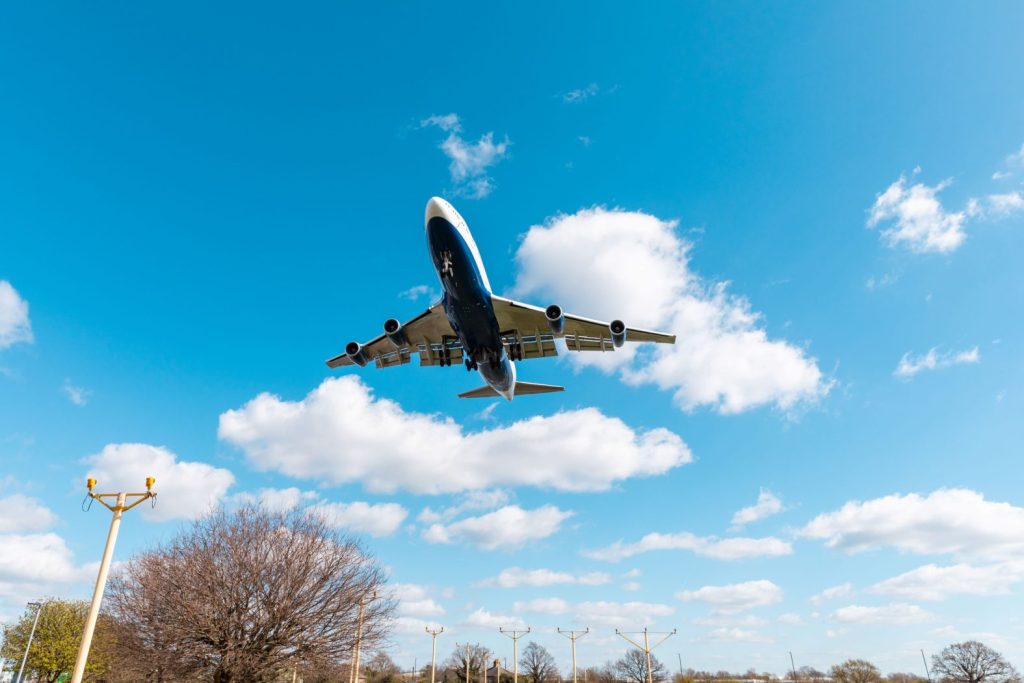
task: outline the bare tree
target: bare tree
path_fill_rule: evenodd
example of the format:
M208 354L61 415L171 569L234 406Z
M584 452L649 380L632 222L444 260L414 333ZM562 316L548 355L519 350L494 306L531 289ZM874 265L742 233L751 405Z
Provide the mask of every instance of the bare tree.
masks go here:
M389 655L382 651L380 651L365 664L365 678L370 683L396 683L402 679L402 672Z
M643 650L632 648L627 651L625 655L615 663L615 671L622 678L632 683L646 683L648 679L647 670L647 656ZM667 677L667 671L665 666L651 654L651 667L652 681L664 681Z
M951 683L1018 683L1022 680L1015 668L997 652L977 641L968 641L950 645L932 659L932 672L943 681Z
M385 578L379 565L355 543L340 537L319 518L298 512L274 513L250 505L233 512L221 510L176 535L168 544L131 559L111 582L108 603L113 620L121 626L117 639L118 664L134 681L209 680L218 683L269 681L303 661L338 664L348 660L356 637L358 605L381 587ZM387 599L367 601L363 627L363 646L371 649L384 635L395 605Z
M830 674L831 678L837 683L881 683L882 679L879 669L873 664L865 660L859 659L850 659L841 664L831 667Z
M927 683L927 680L923 677L912 673L894 672L887 675L885 678L886 683Z
M558 670L554 659L547 649L531 640L524 649L519 661L520 669L531 683L544 683L552 679L558 679Z
M475 683L481 681L488 666L491 653L489 649L479 644L469 645L469 665L470 683ZM465 682L467 654L465 645L457 645L450 656L444 663L445 673L443 680L451 680Z

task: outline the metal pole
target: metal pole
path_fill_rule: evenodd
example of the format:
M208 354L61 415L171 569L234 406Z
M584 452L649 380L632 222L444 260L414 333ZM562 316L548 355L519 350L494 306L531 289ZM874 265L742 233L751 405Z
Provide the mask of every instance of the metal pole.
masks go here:
M435 683L436 640L437 635L443 632L445 628L441 627L436 630L432 630L428 627L425 627L426 632L432 636L431 670L431 683Z
M920 650L926 673L927 680L931 683L930 671L928 665L927 660L923 651L923 649Z
M797 681L797 675L796 671L795 664L792 652L790 650L789 654L791 661L791 669L794 683Z
M126 492L118 493L110 528L96 583L92 600L83 633L72 678L70 683L81 683L84 676L85 669L105 586L120 523L125 508Z
M531 630L529 626L525 631L518 631L513 629L507 630L500 627L498 631L508 636L513 640L514 646L514 672L513 683L518 683L518 660L517 649L518 639L524 635L529 634ZM494 683L500 683L500 671L498 673L498 680Z
M33 624L17 677L17 682L20 683L23 677L23 672L26 665L27 659L39 618L43 605L40 603L29 603L30 606L35 605L36 611Z
M572 647L572 661L573 683L578 683L577 676L576 647L576 640L581 637L589 633L589 628L587 628L583 631L564 631L559 628L556 629L558 633L563 635L570 639Z
M683 670L681 657L681 653L677 653L677 655L679 662L679 671L681 677L683 674Z
M653 683L653 675L651 667L651 653L649 645L648 630L645 626L644 633L644 647L646 658L647 675L648 683Z

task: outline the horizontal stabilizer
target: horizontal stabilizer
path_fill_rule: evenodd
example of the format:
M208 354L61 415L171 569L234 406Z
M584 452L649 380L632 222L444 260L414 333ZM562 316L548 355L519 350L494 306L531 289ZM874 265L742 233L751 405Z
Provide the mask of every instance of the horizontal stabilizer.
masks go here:
M525 382L515 382L515 388L514 395L524 395L550 393L564 391L564 387L555 385ZM488 384L477 389L459 394L459 398L480 398L499 397L500 395L492 388Z

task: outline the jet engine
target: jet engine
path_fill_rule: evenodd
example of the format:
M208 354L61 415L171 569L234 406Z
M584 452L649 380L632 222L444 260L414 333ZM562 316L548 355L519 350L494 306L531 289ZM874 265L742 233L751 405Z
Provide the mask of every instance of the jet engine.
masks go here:
M619 348L623 346L626 340L626 325L620 320L613 320L609 325L609 329L614 347Z
M408 344L408 339L401 324L397 319L392 318L385 321L383 326L385 334L396 349L404 347Z
M552 304L545 309L545 316L549 327L553 335L558 336L563 333L565 320L562 309L557 304Z
M362 367L366 365L368 361L363 348L358 342L352 341L346 345L345 350L346 354L352 362Z

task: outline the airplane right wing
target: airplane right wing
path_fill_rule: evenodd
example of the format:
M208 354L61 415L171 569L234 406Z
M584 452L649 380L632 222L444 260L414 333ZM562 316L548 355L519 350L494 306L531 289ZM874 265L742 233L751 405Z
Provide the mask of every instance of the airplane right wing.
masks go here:
M442 302L437 302L420 314L401 325L394 319L386 321L384 333L364 344L350 342L344 352L326 361L327 365L332 368L355 365L363 366L371 362L378 368L390 367L409 363L413 352L419 353L420 365L440 365L444 356L453 363L461 363L462 357L461 345L448 320Z

